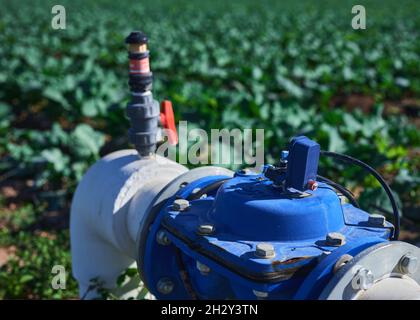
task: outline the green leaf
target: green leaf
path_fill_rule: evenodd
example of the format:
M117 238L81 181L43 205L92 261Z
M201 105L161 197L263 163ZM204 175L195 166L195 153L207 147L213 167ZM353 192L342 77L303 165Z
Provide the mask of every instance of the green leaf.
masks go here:
M69 158L63 154L61 150L57 148L51 148L53 149L48 149L44 150L41 152L41 156L48 162L52 164L55 171L58 172L64 171L64 170L67 166L69 162Z
M25 283L30 281L34 279L34 276L30 274L24 274L20 279L20 283Z
M94 100L89 100L85 102L84 102L82 106L82 114L85 116L89 117L93 117L97 115L98 113L98 111Z
M79 124L76 128L71 134L71 144L72 150L74 150L78 155L83 156L92 156L97 157L100 149L104 143L105 139L104 134L100 133L101 132L96 131L88 125L84 124Z

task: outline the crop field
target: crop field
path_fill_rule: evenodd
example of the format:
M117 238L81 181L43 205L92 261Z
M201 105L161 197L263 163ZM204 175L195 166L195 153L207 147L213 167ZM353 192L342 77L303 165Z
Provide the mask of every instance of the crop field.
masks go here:
M128 99L127 53L124 40L131 30L141 29L150 37L151 67L154 73L154 97L159 100L168 99L173 102L176 120L188 120L191 125L208 130L215 128L265 128L265 161L272 164L293 135L304 134L320 143L323 149L349 154L368 163L384 176L398 198L402 215L405 240L419 243L420 195L420 7L419 1L361 1L367 12L367 30L352 30L351 1L162 1L60 1L66 9L66 30L51 29L51 9L55 1L8 1L0 0L0 298L63 298L78 298L77 284L71 276L71 260L69 248L69 208L76 185L91 164L107 153L129 147L127 135L129 124L124 112ZM328 161L322 161L321 173L347 186L356 195L365 211L385 214L391 210L387 198L375 180L356 168L333 165L334 169L326 169ZM51 267L56 264L64 265L68 273L66 290L51 289Z

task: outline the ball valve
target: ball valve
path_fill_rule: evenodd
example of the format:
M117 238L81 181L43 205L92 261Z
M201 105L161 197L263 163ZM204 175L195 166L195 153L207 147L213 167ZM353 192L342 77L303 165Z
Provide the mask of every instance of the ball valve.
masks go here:
M133 32L128 37L132 99L127 108L127 114L131 121L129 136L137 150L122 150L106 156L91 167L78 186L72 203L71 214L71 245L74 278L78 279L81 297L94 299L99 293L91 287L91 279L100 278L106 288L114 289L117 276L129 266L137 265L142 281L157 299L420 299L420 248L398 240L399 224L398 209L389 187L375 170L361 161L348 156L320 150L320 145L304 136L293 137L276 165L266 165L260 173L246 170L235 172L219 167L205 166L190 170L175 162L154 154L160 138L159 130L165 130L171 145L178 141L171 102L163 102L160 109L151 92L152 82L146 36L140 32ZM342 186L317 174L320 156L332 157L336 160L360 166L375 177L384 188L390 199L394 213L393 224L380 215L370 214L362 210L350 192ZM135 285L118 294L123 297L137 289Z

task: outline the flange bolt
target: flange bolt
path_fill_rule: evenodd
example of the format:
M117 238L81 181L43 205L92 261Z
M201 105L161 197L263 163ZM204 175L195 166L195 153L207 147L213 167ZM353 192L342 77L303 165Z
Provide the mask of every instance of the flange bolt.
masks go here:
M213 225L209 224L200 224L197 231L200 235L209 235L213 233L215 229Z
M174 287L174 283L168 278L163 278L159 280L157 284L157 291L165 295L170 293L173 291Z
M345 236L342 234L338 232L331 232L327 234L326 239L326 244L329 246L342 246L344 243L345 245Z
M156 235L156 241L161 245L166 246L170 244L171 242L166 233L164 230L159 230Z
M208 275L208 274L211 270L208 266L204 264L199 261L196 261L196 266L198 270L199 270L202 275Z
M351 284L352 284L352 288L356 290L366 290L370 288L373 285L374 281L374 277L373 273L369 270L363 267L360 267L353 277Z
M183 211L187 209L190 205L189 201L185 199L176 199L173 204L173 210L178 211Z
M258 257L267 259L271 258L275 256L275 251L273 245L269 243L260 243L256 246L256 250L255 253Z
M408 255L403 256L400 261L400 270L405 274L412 274L416 272L418 268L418 259L417 257L410 254L406 254Z

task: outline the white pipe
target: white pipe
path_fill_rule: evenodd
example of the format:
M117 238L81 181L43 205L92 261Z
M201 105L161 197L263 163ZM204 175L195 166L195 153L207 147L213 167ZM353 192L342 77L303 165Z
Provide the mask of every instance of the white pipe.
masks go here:
M73 275L79 283L80 296L87 299L98 297L97 290L89 290L92 279L97 278L104 283L103 287L111 289L115 287L117 277L127 268L134 265L137 257L136 242L137 232L147 208L160 190L175 178L188 170L183 166L162 157L139 159L137 151L133 150L122 150L106 156L91 167L78 185L72 202L70 224L71 246ZM136 196L136 206L130 206L131 200Z
M418 283L414 280L408 277L404 277L400 278L395 277L383 279L372 286L372 287L365 291L362 291L360 295L355 299L364 300L420 300L420 287Z

